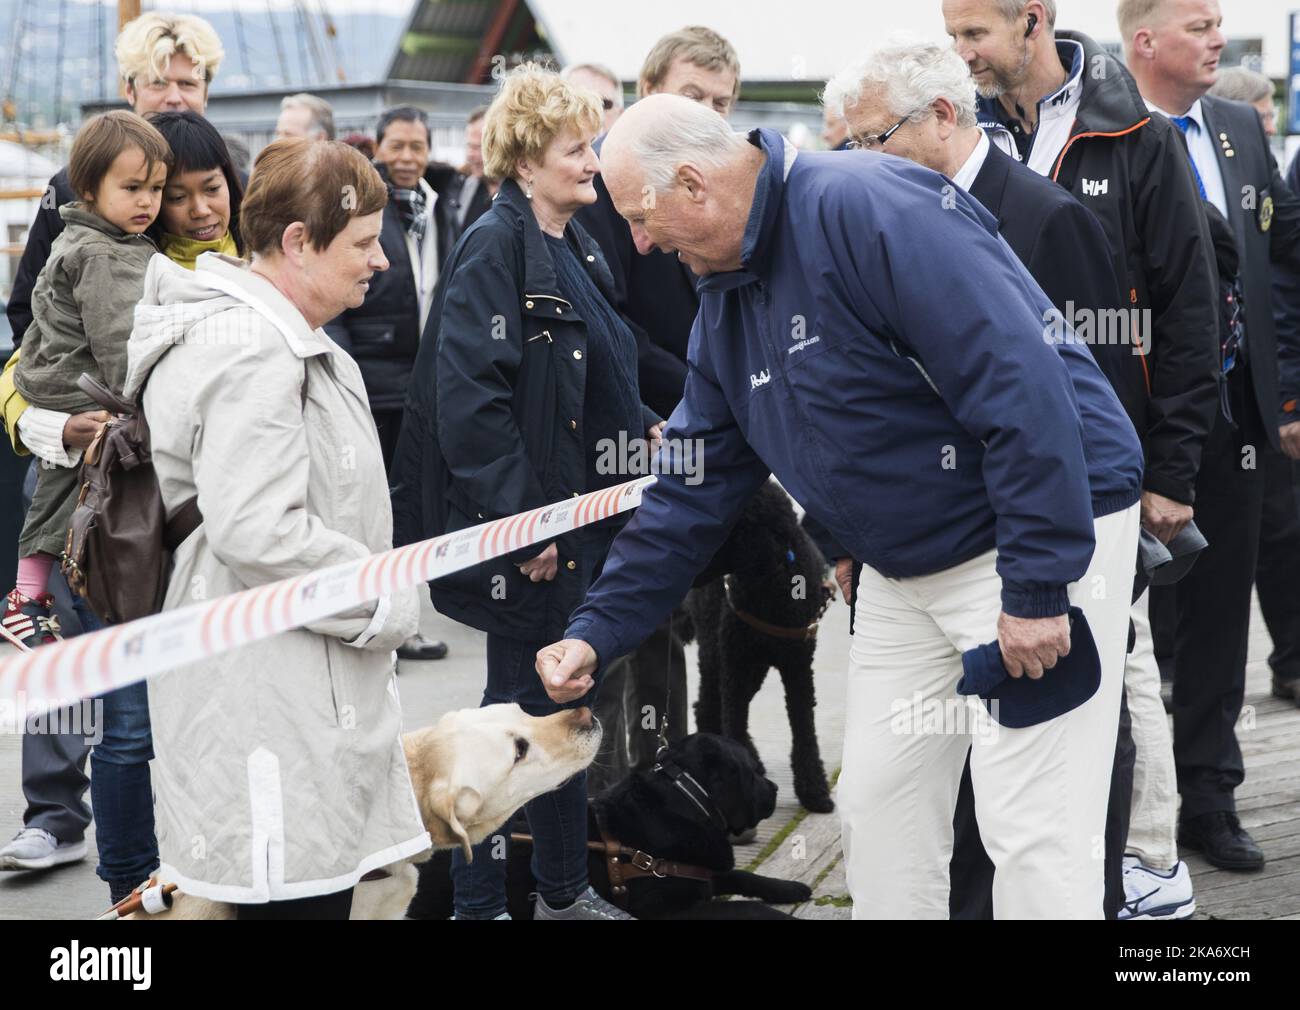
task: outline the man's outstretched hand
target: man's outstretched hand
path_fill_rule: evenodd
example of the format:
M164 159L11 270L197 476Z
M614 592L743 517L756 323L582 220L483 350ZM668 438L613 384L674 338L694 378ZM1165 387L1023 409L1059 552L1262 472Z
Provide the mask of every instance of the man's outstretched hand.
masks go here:
M537 653L536 668L548 695L553 701L562 704L578 700L588 693L594 686L594 676L598 663L597 655L587 642L576 639L567 639L547 646Z

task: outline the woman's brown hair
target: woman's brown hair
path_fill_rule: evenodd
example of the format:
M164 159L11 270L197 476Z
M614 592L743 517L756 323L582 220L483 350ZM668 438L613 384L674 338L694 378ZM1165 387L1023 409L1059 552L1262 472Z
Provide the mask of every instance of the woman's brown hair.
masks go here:
M382 210L388 202L387 189L375 168L359 151L340 141L325 141L297 138L277 141L267 146L257 157L241 207L240 231L248 254L271 255L279 252L284 230L296 221L304 223L308 242L315 250L324 251L353 217L370 215Z

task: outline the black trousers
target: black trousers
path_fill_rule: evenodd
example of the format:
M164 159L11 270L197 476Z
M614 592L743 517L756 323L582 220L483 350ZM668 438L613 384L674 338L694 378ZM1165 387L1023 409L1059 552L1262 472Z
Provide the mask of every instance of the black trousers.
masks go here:
M1275 681L1286 682L1300 679L1300 531L1300 464L1270 448L1265 455L1263 500L1259 555L1254 580L1261 608L1273 645L1269 662Z
M391 467L400 431L404 413L402 408L394 409L372 409L372 414L376 427L386 472L391 474Z
M235 905L237 919L244 920L348 920L352 906L353 888L344 891L299 899L276 901L258 904L239 904Z
M1244 698L1248 632L1260 536L1267 457L1271 451L1254 400L1246 364L1229 375L1229 391L1238 428L1219 416L1206 444L1196 488L1195 521L1209 544L1188 574L1173 589L1176 613L1174 633L1173 744L1183 819L1235 808L1233 792L1245 775L1235 728ZM1168 620L1167 613L1158 612L1152 617Z

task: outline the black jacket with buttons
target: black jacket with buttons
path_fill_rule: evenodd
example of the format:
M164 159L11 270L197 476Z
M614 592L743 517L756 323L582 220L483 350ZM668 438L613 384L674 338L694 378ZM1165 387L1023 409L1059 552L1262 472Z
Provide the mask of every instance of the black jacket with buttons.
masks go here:
M412 366L420 344L420 302L406 230L396 203L390 200L383 210L380 244L389 263L388 269L373 276L363 305L345 311L324 326L330 336L355 358L360 368L373 411L401 409L405 400ZM443 267L452 244L450 214L440 197L434 203L430 225L435 235L436 257L439 269Z
M587 491L583 423L584 397L601 392L586 389L586 325L559 292L551 257L530 206L516 183L506 180L488 212L468 228L452 252L441 275L413 371L392 473L395 544L404 545L559 501ZM559 569L555 581L533 583L514 566L541 552L541 544L429 583L432 602L442 614L478 629L532 642L561 638L570 613L581 600L619 523L558 537ZM612 298L612 278L597 244L572 220L565 234L605 297ZM646 407L643 419L647 428L660 419Z

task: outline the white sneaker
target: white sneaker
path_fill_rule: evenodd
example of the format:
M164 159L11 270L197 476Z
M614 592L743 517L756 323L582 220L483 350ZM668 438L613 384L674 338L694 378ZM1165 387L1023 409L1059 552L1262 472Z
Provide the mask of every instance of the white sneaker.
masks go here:
M1123 920L1187 919L1197 910L1189 871L1185 862L1179 861L1172 870L1161 871L1145 867L1135 855L1125 855L1123 873L1126 901L1117 918Z
M44 870L61 864L83 860L87 853L85 840L62 843L54 835L43 829L31 827L23 827L9 844L0 849L0 870Z

